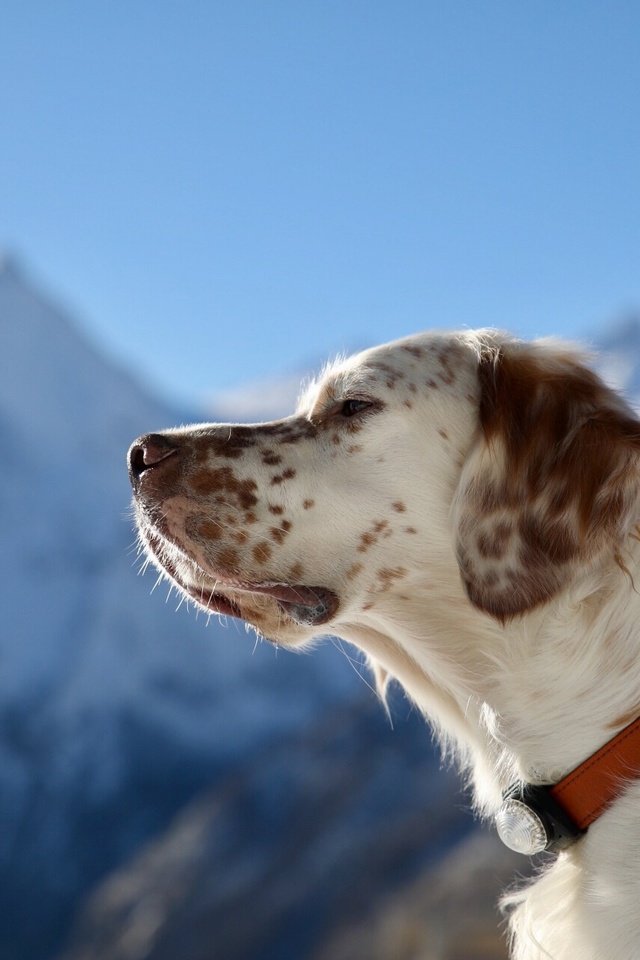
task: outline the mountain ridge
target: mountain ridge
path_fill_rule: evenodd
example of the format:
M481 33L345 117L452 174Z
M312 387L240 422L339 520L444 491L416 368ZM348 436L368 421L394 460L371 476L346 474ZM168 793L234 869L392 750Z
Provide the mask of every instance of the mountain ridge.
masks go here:
M239 625L226 630L214 618L205 631L203 617L169 616L162 591L149 592L154 579L137 577L124 454L132 439L144 431L186 419L185 414L147 396L127 372L113 366L76 331L72 320L30 284L24 270L6 267L0 274L0 429L4 443L0 489L4 549L0 553L0 600L3 612L0 652L0 816L4 829L0 844L0 953L9 960L43 957L64 933L77 902L91 884L169 820L182 803L253 749L300 723L310 722L314 711L352 694L353 677L333 673L326 657L314 662L277 657L265 644L255 647ZM283 699L278 689L295 675L306 693Z

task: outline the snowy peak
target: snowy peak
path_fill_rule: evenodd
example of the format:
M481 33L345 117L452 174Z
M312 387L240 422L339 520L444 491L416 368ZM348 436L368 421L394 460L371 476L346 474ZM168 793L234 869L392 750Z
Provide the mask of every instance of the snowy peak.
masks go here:
M42 464L51 469L67 465L70 470L75 458L80 457L109 472L112 481L115 449L122 450L141 430L167 424L171 415L166 407L149 399L129 375L103 359L100 353L76 328L65 312L48 296L31 283L14 257L3 253L0 263L0 415L11 424L14 433L28 439ZM122 469L119 456L117 469Z
M640 407L640 313L630 313L618 321L608 324L594 340L598 355L597 366L601 375L612 387L623 392L627 398L636 408Z

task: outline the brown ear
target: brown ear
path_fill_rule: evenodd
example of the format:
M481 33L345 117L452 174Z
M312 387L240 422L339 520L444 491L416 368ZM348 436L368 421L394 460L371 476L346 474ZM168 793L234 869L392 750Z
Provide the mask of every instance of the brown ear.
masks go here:
M468 595L473 604L503 621L547 601L568 584L579 568L607 551L619 560L619 547L637 518L638 452L640 448L640 422L623 400L569 353L551 345L507 342L498 345L487 343L480 356L478 372L480 382L479 439L463 470L455 506L458 563Z

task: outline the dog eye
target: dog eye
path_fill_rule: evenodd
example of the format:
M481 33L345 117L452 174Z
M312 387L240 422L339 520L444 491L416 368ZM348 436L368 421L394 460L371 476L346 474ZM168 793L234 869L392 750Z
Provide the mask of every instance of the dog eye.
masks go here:
M343 403L339 411L340 415L344 417L351 417L371 407L372 405L370 401L358 399L346 399Z

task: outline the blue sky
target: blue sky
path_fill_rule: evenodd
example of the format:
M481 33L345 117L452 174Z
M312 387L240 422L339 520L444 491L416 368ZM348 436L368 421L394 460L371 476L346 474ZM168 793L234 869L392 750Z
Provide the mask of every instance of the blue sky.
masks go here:
M635 2L554 2L263 0L147 0L4 0L0 12L0 244L11 249L72 308L92 335L151 384L184 401L295 368L331 354L428 327L496 324L526 335L583 333L640 304L640 5Z

